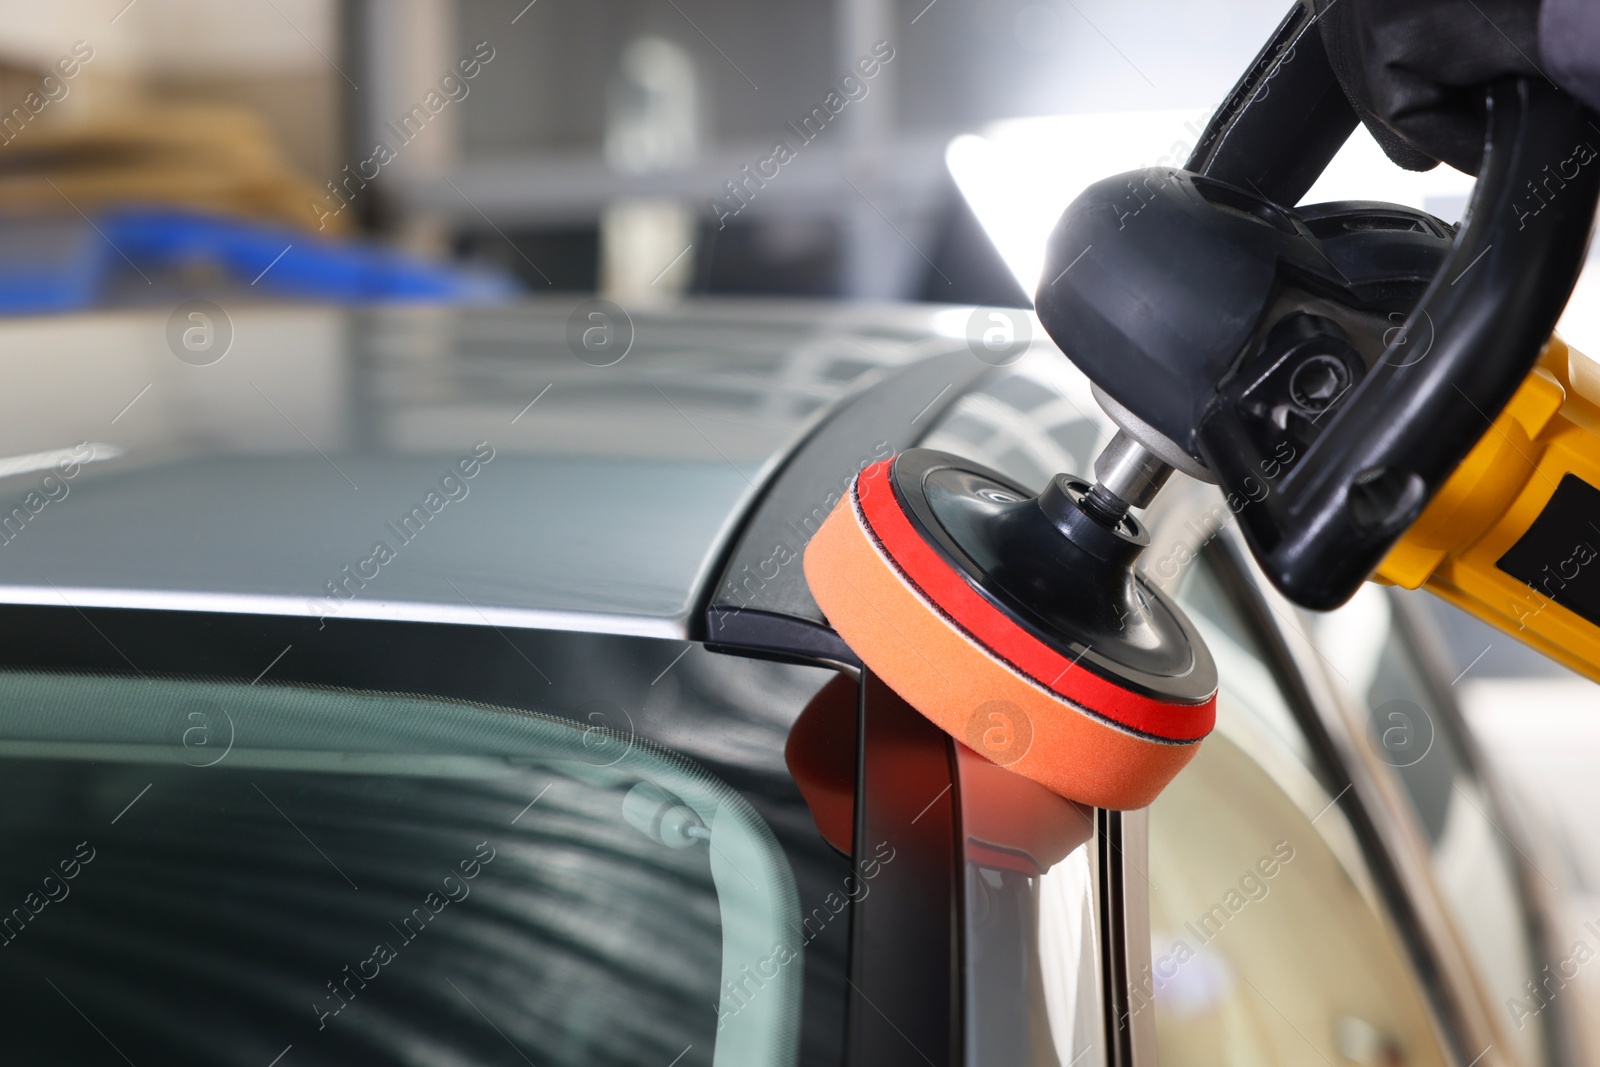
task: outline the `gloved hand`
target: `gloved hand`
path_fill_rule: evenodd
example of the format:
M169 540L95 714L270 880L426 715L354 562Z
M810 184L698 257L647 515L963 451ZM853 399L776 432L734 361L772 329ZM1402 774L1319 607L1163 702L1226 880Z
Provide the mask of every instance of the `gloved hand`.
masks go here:
M1467 0L1316 0L1320 30L1333 68L1363 123L1395 163L1409 170L1427 170L1441 161L1475 175L1481 162L1485 129L1484 86L1509 76L1545 77L1591 106L1600 109L1600 3L1590 0Z

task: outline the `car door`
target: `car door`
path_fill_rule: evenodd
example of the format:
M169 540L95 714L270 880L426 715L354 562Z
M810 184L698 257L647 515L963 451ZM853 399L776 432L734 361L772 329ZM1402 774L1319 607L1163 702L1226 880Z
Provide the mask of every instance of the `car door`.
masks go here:
M1470 949L1452 925L1405 790L1366 737L1367 713L1352 729L1349 702L1328 679L1338 673L1310 623L1262 586L1231 531L1229 510L1215 491L1193 484L1167 494L1148 518L1156 536L1141 565L1152 579L1176 592L1216 653L1223 678L1218 727L1193 764L1147 812L1086 812L1053 798L1015 795L1032 787L934 728L863 671L855 824L857 865L882 841L905 857L853 911L847 1062L1130 1064L1153 1062L1447 1064L1529 1063L1489 1018ZM907 404L914 384L939 400L955 367L926 365L929 375L879 391L870 425L891 407L929 425L905 442L958 452L1037 488L1055 471L1084 472L1110 431L1080 374L1042 345L979 380L941 410ZM848 651L806 630L788 634L762 613L787 604L769 579L759 601L709 613L711 635L742 626L756 651L848 661ZM821 434L834 453L817 485L842 484L853 471L839 466L866 445ZM788 502L781 479L771 499ZM807 470L805 451L790 467Z

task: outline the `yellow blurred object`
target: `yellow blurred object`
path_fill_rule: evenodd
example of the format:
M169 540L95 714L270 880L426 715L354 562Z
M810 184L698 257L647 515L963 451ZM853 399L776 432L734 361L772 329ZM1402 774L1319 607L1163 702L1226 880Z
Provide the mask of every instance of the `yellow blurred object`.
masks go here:
M1537 365L1489 429L1378 568L1376 577L1410 589L1425 586L1433 593L1590 678L1600 680L1600 430L1600 366L1552 336Z
M312 204L327 204L327 193L290 167L264 122L248 110L226 106L152 104L114 113L89 122L29 128L26 136L0 148L0 211L58 213L75 209L84 212L130 204L157 205L194 209L281 223L318 231L319 216ZM329 216L322 234L348 233L348 215Z

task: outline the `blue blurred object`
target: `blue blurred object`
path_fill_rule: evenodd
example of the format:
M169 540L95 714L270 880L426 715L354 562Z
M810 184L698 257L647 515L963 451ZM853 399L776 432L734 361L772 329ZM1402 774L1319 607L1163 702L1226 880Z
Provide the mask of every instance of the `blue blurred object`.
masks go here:
M292 228L166 208L123 208L94 219L0 219L0 315L85 309L106 302L117 276L131 266L147 281L165 273L178 274L201 263L221 272L235 288L342 303L429 301L453 303L499 301L518 293L518 285L506 275L432 263L376 245L329 241Z

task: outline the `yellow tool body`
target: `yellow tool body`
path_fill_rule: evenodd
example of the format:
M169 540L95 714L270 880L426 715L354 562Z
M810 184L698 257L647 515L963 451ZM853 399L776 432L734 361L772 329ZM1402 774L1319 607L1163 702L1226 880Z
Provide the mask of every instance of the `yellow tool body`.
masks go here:
M1375 578L1411 589L1422 587L1591 679L1600 680L1600 366L1552 335L1535 368L1469 454L1379 566Z

